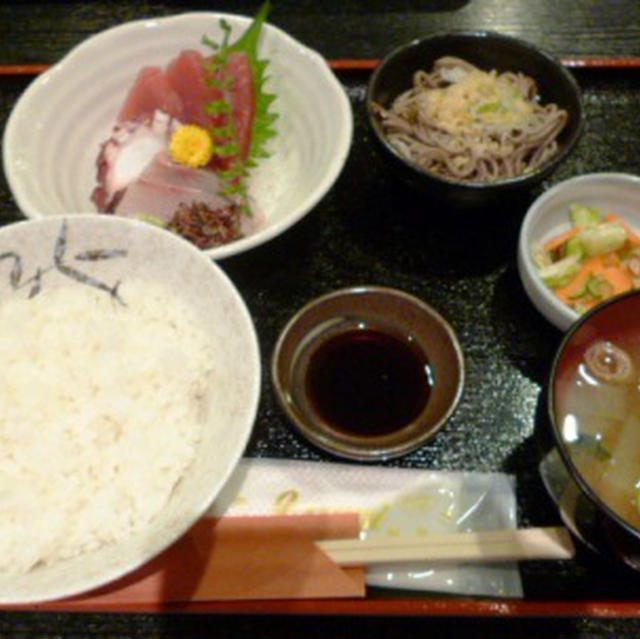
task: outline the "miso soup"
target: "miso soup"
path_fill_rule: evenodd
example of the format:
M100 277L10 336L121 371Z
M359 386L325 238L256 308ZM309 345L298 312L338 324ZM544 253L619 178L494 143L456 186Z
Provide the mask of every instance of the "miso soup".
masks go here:
M594 493L618 515L640 530L640 340L629 331L609 334L585 332L565 354L558 368L558 375L554 388L554 408L557 427L575 466Z

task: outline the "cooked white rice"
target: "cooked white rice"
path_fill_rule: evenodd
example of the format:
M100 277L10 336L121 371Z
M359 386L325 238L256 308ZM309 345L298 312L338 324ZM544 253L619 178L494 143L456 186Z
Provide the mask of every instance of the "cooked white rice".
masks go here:
M121 284L120 293L126 307L105 292L80 284L42 292L31 300L13 299L0 306L0 360L3 372L0 387L0 572L25 573L40 563L49 563L123 540L144 529L165 504L193 457L209 407L206 399L214 353L210 338L199 325L193 310L157 285L135 281Z

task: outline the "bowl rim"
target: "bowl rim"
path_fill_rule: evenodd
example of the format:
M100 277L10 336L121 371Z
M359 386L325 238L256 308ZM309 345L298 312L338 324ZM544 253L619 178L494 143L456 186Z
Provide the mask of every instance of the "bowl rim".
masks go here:
M245 430L225 471L204 495L188 509L192 516L171 527L172 534L162 541L152 544L152 549L142 557L134 558L126 563L107 566L103 572L84 575L62 589L19 598L0 596L0 605L18 605L54 601L90 593L134 572L151 561L184 536L197 520L203 516L217 498L237 468L252 434L257 417L261 395L261 387L263 375L259 341L255 324L243 296L229 276L215 261L210 259L187 240L160 228L135 219L113 216L97 216L94 212L69 215L53 215L40 218L19 220L0 227L0 238L18 228L33 226L35 229L61 223L66 220L71 224L88 222L92 225L120 226L128 236L141 232L146 235L162 234L165 240L189 252L194 260L199 261L231 295L243 319L243 325L247 330L251 356L255 369L252 374L251 392L245 403L247 409ZM131 537L116 545L128 545Z
M623 303L629 297L640 296L640 290L633 290L603 302L580 317L578 321L574 322L565 335L556 351L549 376L547 399L547 415L550 421L551 429L555 445L567 470L580 489L600 510L628 533L640 540L640 526L636 527L619 515L602 499L598 496L575 465L560 432L555 415L554 407L556 395L555 388L555 382L560 362L567 346L577 331L593 317L613 305Z
M571 177L557 183L539 196L531 203L524 216L520 229L518 241L518 264L521 271L521 278L529 297L534 298L548 306L551 313L563 321L556 322L547 317L551 321L559 327L563 325L565 330L578 319L584 316L571 309L559 299L553 293L542 281L539 276L531 255L531 244L536 239L532 237L532 225L544 216L547 203L568 188L587 183L610 182L631 185L640 192L640 176L622 172L592 172ZM532 299L533 304L538 306L537 302Z
M414 176L432 179L437 185L460 188L470 192L485 192L497 188L514 189L535 182L544 177L565 160L579 141L584 131L586 119L581 89L572 73L554 56L545 49L521 38L490 30L475 30L461 29L435 32L429 35L415 38L398 46L383 57L370 76L366 93L367 118L377 140L392 156L396 160L412 172ZM575 130L558 154L533 171L508 178L486 182L456 180L427 171L419 166L408 161L390 144L382 132L372 107L374 86L388 64L398 55L404 51L430 41L443 40L447 38L460 38L465 40L490 39L512 43L546 60L555 68L571 88L578 104L577 123Z
M279 236L311 212L328 193L339 177L347 161L352 145L354 131L353 110L345 90L326 60L320 53L304 44L271 22L266 22L263 28L301 53L306 60L310 61L331 87L336 108L333 120L341 124L337 135L332 136L337 149L328 163L321 180L314 188L309 190L294 212L256 232L229 243L202 251L213 259L220 259L243 253L259 246ZM8 186L20 212L30 220L50 216L31 204L30 197L22 185L21 171L14 170L11 159L11 150L20 144L17 123L20 109L37 97L64 68L95 48L104 45L117 33L146 31L150 29L185 22L217 21L221 19L248 24L253 18L245 15L213 11L191 11L156 18L132 20L106 28L90 35L76 44L55 63L35 78L18 97L9 114L2 137L2 163ZM64 213L85 213L100 214L96 211L84 210Z
M296 311L289 319L280 332L271 356L271 377L276 397L288 420L302 436L317 447L336 456L362 462L374 462L385 461L405 455L417 449L431 439L444 427L456 410L464 392L466 373L464 354L457 336L450 323L428 303L416 296L396 288L387 286L363 284L339 288L311 299ZM363 449L357 444L340 443L330 437L317 435L314 429L301 422L286 400L288 393L287 386L280 377L278 369L283 346L292 329L307 312L337 297L360 295L369 293L380 294L403 299L430 316L445 333L454 354L458 378L454 393L447 408L440 417L426 432L398 444L379 448L368 447Z

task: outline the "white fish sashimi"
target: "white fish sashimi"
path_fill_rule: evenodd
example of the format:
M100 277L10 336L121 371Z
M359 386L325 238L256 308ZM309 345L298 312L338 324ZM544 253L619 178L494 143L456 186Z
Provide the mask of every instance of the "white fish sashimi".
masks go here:
M150 116L137 121L120 123L114 127L112 137L103 144L97 162L98 184L91 197L100 212L141 219L160 224L202 248L208 248L229 242L252 232L259 223L260 216L254 214L253 206L249 207L241 194L226 195L225 191L230 185L211 167L196 168L174 162L168 150L173 133L182 123L167 113L157 110Z
M181 123L163 111L155 111L152 117L133 122L120 123L115 126L111 138L103 144L98 160L98 185L94 191L92 198L99 211L118 214L127 217L149 217L169 223L180 206L190 207L195 204L213 210L222 209L239 204L235 200L221 194L222 184L218 175L213 170L188 167L172 161L167 150L169 146L171 135Z
M151 161L137 179L128 186L114 209L115 214L130 217L149 215L169 223L178 208L182 205L189 206L194 203L203 204L214 210L230 206L235 202L220 194L221 184L219 177L212 171L191 168L173 163L164 150L155 154Z

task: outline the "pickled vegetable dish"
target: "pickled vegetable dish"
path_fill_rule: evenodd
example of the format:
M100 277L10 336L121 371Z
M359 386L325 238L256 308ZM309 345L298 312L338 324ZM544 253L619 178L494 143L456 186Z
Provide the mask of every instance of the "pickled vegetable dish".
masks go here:
M571 224L569 229L533 247L533 260L544 283L551 288L557 297L571 308L581 314L603 301L612 297L640 287L640 234L631 227L627 221L614 212L606 212L597 207L577 203L570 205L568 213Z

